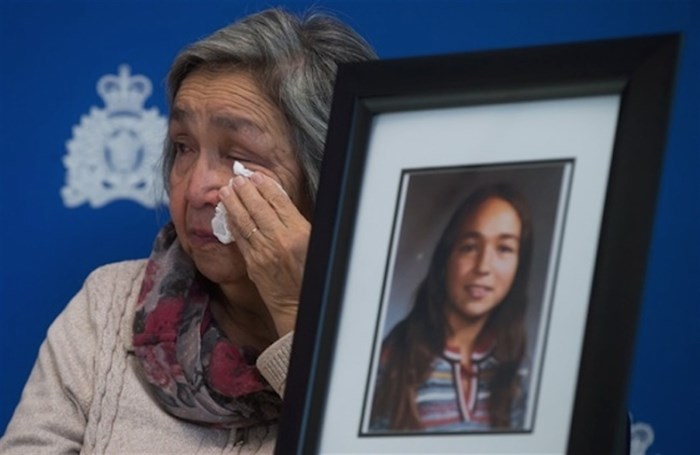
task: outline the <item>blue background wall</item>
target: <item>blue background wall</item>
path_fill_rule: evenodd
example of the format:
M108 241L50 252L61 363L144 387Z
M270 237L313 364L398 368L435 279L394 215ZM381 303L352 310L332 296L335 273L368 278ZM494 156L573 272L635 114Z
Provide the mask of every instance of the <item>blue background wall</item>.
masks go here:
M151 210L131 201L117 201L95 210L86 205L66 209L59 194L66 175L62 160L74 127L92 106L104 106L94 87L100 76L117 71L118 64L129 63L133 72L146 75L154 82L154 93L145 103L165 113L162 81L170 62L180 48L240 16L271 4L267 2L181 0L177 1L0 1L0 431L4 431L48 326L79 287L90 270L105 262L147 256L155 232L168 219L167 210ZM700 372L700 240L700 1L650 1L383 0L314 1L351 24L373 44L382 58L501 48L656 33L683 32L684 38L643 304L628 405L635 419L653 424L657 439L647 453L692 453L697 431L695 411L700 403L700 391L696 379ZM306 10L310 2L282 2L291 10Z

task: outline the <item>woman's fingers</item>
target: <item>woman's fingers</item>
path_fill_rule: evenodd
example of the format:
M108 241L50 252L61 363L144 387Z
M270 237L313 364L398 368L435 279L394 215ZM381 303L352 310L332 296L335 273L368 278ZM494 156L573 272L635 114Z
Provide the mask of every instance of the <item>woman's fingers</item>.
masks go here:
M286 192L280 186L277 182L261 173L256 172L252 175L251 180L255 185L261 195L265 199L276 214L278 220L287 226L293 223L297 218L299 214L299 209L293 203Z
M274 230L282 228L284 223L282 221L273 205L286 204L296 211L294 205L284 191L277 185L275 181L256 172L250 179L242 177L235 177L233 181L234 190L246 211L248 216L260 230L269 233ZM275 186L272 191L266 190L265 192L261 191L260 185L255 180ZM245 221L246 216L242 215L242 221Z

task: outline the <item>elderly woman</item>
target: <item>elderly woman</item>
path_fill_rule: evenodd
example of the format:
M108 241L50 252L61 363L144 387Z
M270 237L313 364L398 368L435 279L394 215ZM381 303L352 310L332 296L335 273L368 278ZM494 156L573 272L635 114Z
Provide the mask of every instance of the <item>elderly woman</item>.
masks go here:
M82 289L53 324L8 429L0 443L0 453L124 452L201 453L211 452L264 453L273 451L308 239L336 67L337 63L374 58L372 50L353 30L329 17L317 14L301 19L279 10L268 10L240 21L187 48L177 57L168 76L170 119L162 167L169 194L172 221L160 232L149 259L109 265L93 272ZM211 224L217 204L223 204L234 243L223 244L213 234ZM236 160L249 170L245 176L233 176L232 167Z

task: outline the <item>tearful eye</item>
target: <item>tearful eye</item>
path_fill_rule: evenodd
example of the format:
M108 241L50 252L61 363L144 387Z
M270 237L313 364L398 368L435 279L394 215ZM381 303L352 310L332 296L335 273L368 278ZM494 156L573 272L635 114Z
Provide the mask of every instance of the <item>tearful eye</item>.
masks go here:
M179 155L193 152L194 150L183 142L176 142L173 144L174 148L175 154Z
M179 141L173 141L173 153L174 157L173 162L173 171L177 174L181 174L191 167L197 158L197 151L195 148L188 146L185 142Z
M238 155L233 154L229 154L224 156L225 159L232 162L238 161L242 163L246 163L249 161L245 159Z
M228 153L223 155L223 158L228 161L234 162L237 161L242 163L247 166L250 164L254 164L254 162L248 154L234 153Z

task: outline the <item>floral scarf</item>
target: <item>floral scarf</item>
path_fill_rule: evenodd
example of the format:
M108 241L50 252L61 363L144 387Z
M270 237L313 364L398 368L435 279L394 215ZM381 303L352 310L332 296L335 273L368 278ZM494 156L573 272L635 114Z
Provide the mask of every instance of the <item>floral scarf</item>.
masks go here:
M233 345L221 331L212 317L209 307L209 296L206 291L207 281L197 271L191 259L181 248L172 224L168 224L158 235L145 274L137 305L133 328L133 345L141 367L140 373L150 387L154 397L166 411L175 416L198 423L227 428L244 427L274 420L279 416L281 400L256 369L255 361L259 353L251 348Z

